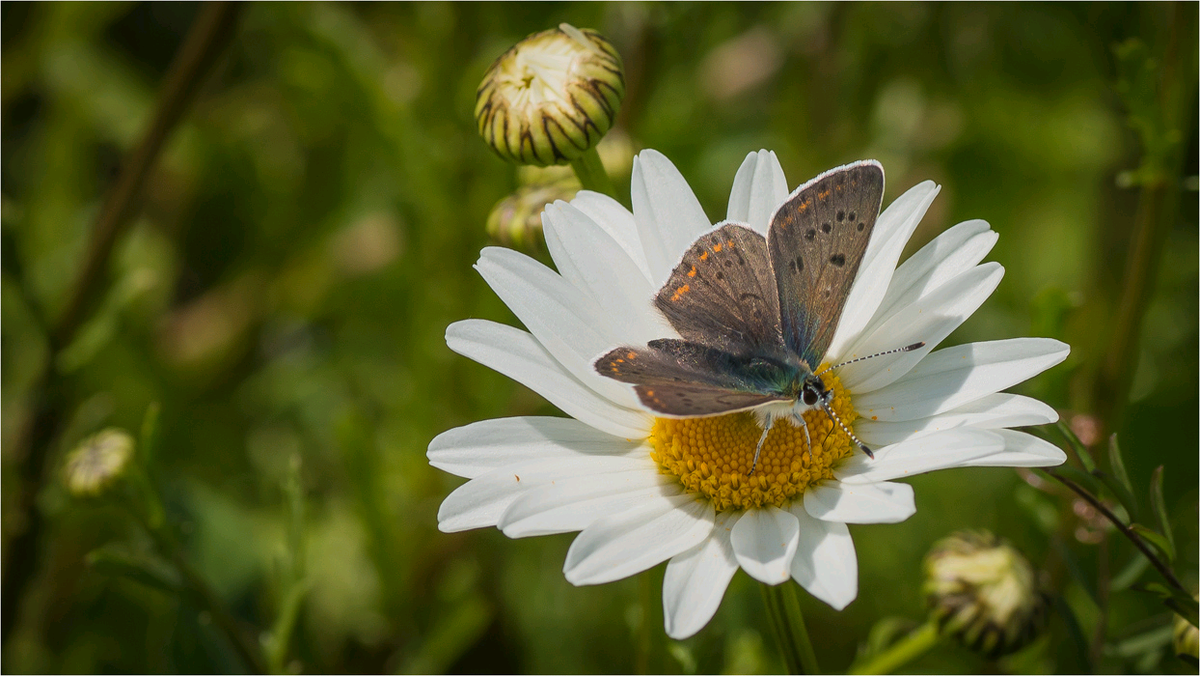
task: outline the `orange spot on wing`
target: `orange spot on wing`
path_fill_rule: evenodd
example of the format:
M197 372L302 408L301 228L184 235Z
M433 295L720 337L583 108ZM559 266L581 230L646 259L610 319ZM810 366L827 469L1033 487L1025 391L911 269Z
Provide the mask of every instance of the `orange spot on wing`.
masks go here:
M722 250L723 246L723 245L719 243L714 246L713 251L717 253L718 253Z
M700 259L705 262L708 258L708 254L707 250L700 255Z
M671 298L671 301L678 301L680 297L690 291L690 285L685 284L677 289Z
M695 266L693 265L690 270L687 274L688 277L693 277L697 274L697 270Z
M727 246L730 248L734 248L735 244L733 240L728 240L727 242Z
M818 194L818 199L819 199L823 200L829 196L830 192L828 189L824 191L819 193Z
M627 353L626 358L631 360L635 358L636 357L636 353L631 351Z

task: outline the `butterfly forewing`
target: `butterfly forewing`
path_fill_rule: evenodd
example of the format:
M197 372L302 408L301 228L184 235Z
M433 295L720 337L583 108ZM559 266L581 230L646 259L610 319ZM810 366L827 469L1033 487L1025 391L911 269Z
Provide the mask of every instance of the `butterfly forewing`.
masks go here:
M833 337L847 297L861 263L881 205L884 183L883 170L877 162L865 161L830 170L799 189L774 213L767 239L769 255L777 286L783 339L789 349L814 368L820 363Z
M655 305L684 339L735 354L755 354L779 357L784 356L777 297L777 287L769 266L766 241L760 234L742 225L726 224L701 237L690 247L655 298Z

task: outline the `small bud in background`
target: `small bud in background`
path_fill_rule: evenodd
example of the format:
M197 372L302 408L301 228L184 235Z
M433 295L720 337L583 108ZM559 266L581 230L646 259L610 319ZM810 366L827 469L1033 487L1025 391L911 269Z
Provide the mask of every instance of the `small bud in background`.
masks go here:
M1174 619L1173 644L1175 654L1195 666L1200 655L1200 630L1182 617L1177 615Z
M924 563L926 578L924 588L933 616L943 634L954 636L968 647L993 658L1016 651L1030 642L1043 627L1048 601L1039 584L1037 574L1024 556L1017 550L991 533L962 531L941 540L933 546Z
M499 155L515 163L544 166L571 162L596 145L613 124L625 91L622 61L614 47L596 31L561 24L557 28L530 35L498 58L491 66L477 90L475 117L480 134Z
M541 248L541 215L545 206L557 200L571 200L579 189L578 183L569 177L550 184L523 185L512 194L499 201L492 209L487 218L486 227L488 234L499 244L519 249L534 250Z
M100 495L124 474L134 450L134 440L127 432L114 428L109 428L83 440L67 457L64 469L65 482L70 492L77 497L91 497Z

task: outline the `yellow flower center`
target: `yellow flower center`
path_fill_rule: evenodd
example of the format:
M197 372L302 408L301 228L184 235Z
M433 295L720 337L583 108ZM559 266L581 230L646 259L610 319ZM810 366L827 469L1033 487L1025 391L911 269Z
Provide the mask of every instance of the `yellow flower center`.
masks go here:
M855 446L844 432L819 408L803 413L812 444L811 455L806 443L804 430L787 419L777 420L766 438L754 472L750 474L756 446L763 430L749 411L710 417L681 419L657 418L651 433L652 457L660 466L662 472L677 477L687 490L710 500L718 511L757 508L767 504L783 507L813 483L832 478L834 461L850 455ZM848 393L834 374L828 372L822 376L825 386L835 391L830 406L848 427L857 417Z

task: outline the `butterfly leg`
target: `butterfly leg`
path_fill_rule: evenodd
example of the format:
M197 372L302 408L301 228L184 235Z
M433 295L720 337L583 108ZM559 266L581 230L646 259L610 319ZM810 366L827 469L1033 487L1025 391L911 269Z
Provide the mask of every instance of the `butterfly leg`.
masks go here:
M768 434L773 425L774 421L772 417L768 416L764 424L763 431L757 443L751 469L747 476L752 476L756 468L757 462Z

